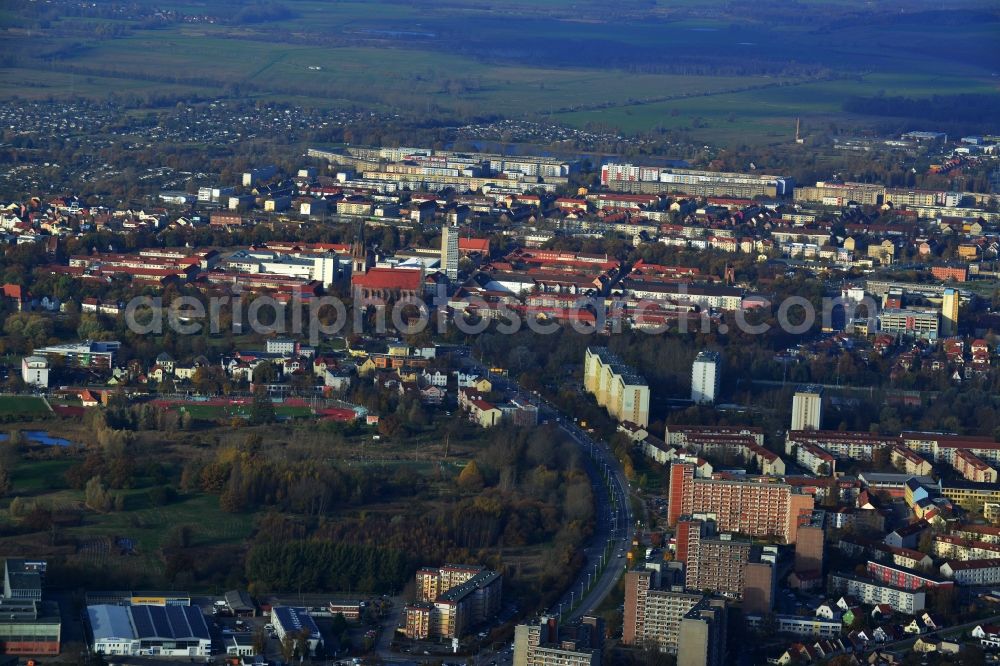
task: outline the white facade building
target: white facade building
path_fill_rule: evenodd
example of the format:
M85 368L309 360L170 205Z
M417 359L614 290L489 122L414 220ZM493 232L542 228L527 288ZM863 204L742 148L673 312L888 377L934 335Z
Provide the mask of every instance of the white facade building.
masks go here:
M27 356L22 359L22 379L26 385L48 388L49 380L49 366L48 361L45 357L39 356Z
M442 227L442 232L440 262L440 266L449 280L457 280L458 276L459 244L459 228L446 225Z
M212 640L201 608L189 606L161 606L136 604L128 606L110 605L93 605L86 608L93 641L92 647L94 652L106 655L138 656L205 657L211 655Z
M794 394L793 399L791 430L817 430L821 429L822 413L822 388L817 386L808 386Z
M713 404L718 396L721 376L721 358L718 352L703 351L696 356L692 369L692 377L691 400L697 404Z

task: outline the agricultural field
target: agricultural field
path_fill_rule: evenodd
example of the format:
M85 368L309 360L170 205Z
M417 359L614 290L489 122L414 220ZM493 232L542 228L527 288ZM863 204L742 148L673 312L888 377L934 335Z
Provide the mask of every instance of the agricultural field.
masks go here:
M423 122L456 122L495 117L545 119L572 125L639 133L655 129L680 130L720 142L785 140L797 117L814 126L836 120L863 128L875 119L842 114L843 102L853 96L930 96L962 93L999 94L997 34L1000 20L984 1L968 0L944 13L927 1L911 3L903 15L859 2L761 3L621 2L610 17L603 3L562 0L497 5L476 0L461 0L440 6L386 0L328 3L311 0L284 0L262 15L236 3L179 2L154 5L194 19L159 22L151 19L152 2L135 3L133 16L36 16L37 30L22 27L33 18L0 13L0 30L22 56L0 68L0 91L25 97L127 94L207 98L248 97L326 107L368 108Z

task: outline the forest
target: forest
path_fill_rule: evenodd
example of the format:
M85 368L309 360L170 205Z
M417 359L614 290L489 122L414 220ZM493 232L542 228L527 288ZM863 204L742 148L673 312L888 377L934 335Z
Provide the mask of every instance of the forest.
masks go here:
M958 128L960 132L979 133L994 133L1000 131L1000 96L984 94L960 94L958 95L937 95L927 98L915 98L899 96L853 97L845 100L843 107L846 112L874 116L884 116L910 119L913 122L920 122L924 127L929 123L936 123L935 127Z

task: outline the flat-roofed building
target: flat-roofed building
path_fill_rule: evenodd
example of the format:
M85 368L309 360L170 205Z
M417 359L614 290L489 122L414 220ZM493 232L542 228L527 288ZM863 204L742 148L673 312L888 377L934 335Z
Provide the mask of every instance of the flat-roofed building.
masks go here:
M778 614L773 614L773 619L776 624L775 631L780 634L788 634L806 637L829 638L839 637L844 627L841 621L812 616L805 616ZM765 626L764 615L746 615L746 620L748 628L762 630Z
M42 589L44 577L47 567L47 562L43 560L30 560L18 558L9 558L5 560L4 573L4 582L3 595L5 599L16 600L31 600L40 601L42 597Z
M472 627L494 617L500 610L502 598L502 576L498 573L477 565L447 565L438 569L422 568L417 573L418 602L406 606L404 625L408 638L425 638L432 637L459 638Z
M648 569L637 569L626 572L623 633L623 644L641 647L654 644L660 651L672 654L677 654L680 623L684 616L706 596L701 592L685 591L683 586L675 586L669 589L658 589L659 571Z
M715 402L719 392L721 377L721 357L719 353L712 351L701 351L695 358L692 368L691 400L697 404L711 404Z
M677 662L678 666L721 666L728 663L727 642L727 604L725 600L706 597L687 613L681 621L679 632Z
M798 202L819 203L824 205L842 207L852 202L873 206L881 204L885 196L886 188L882 185L850 182L838 183L819 181L813 186L799 186L794 189L794 200Z
M773 536L781 538L787 543L794 543L796 539L799 515L814 510L814 498L777 479L768 477L755 477L744 479L718 478L695 478L695 465L687 463L676 463L671 465L668 500L668 523L673 527L683 515L704 514L714 516L719 531L738 533L751 536Z
M104 370L110 370L121 343L116 341L88 341L81 343L72 343L49 346L35 349L34 355L45 357L51 362L58 359L59 363L65 367Z
M936 340L939 334L939 316L937 312L926 310L888 308L879 313L877 318L879 331L885 333L910 337L914 337L932 340Z
M585 616L576 623L560 626L556 618L543 616L533 622L515 627L513 666L600 666L604 634L604 622L599 618Z
M822 423L822 387L816 386L806 386L793 395L791 431L809 430L819 430Z
M0 653L12 655L59 655L61 642L61 619L58 605L53 602L44 602L32 599L0 599Z
M36 355L25 356L22 360L22 379L24 383L30 386L35 386L47 389L49 380L49 362L44 356Z
M620 421L628 421L647 428L649 421L649 387L645 379L624 363L608 349L599 347L588 347L585 354L584 375L584 389L594 395L599 405L607 409L610 415Z

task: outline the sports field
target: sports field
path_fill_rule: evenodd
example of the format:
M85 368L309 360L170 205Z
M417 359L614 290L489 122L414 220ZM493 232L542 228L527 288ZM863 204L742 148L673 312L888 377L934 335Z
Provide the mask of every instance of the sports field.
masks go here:
M50 412L45 402L42 398L31 396L0 395L0 419L8 418L29 419L47 416Z
M251 407L249 400L241 399L215 399L210 401L192 401L158 400L153 403L161 408L177 410L182 413L189 413L195 420L216 421L234 418L249 418ZM274 407L276 416L280 419L286 419L305 418L314 416L315 412L312 408L298 401L290 401L286 403L275 403Z

